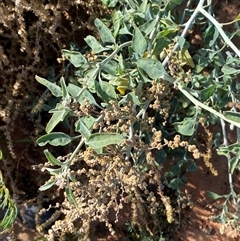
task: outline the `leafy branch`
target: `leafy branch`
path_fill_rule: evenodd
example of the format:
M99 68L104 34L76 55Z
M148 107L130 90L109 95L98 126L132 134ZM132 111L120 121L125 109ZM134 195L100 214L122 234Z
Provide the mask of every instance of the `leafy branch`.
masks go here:
M17 216L18 212L17 206L16 205L12 199L10 195L10 193L8 189L5 185L3 178L2 172L0 169L0 199L1 205L0 203L0 208L4 214L4 216L0 223L0 233L3 233L9 230L13 224Z

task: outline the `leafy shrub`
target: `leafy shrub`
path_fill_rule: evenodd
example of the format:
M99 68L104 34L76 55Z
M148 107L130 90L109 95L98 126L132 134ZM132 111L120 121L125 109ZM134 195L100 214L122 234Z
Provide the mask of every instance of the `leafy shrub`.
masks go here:
M1 233L2 233L9 229L12 225L15 220L16 217L18 212L16 205L12 199L10 195L10 193L4 182L2 172L0 169L0 199L1 205L0 203L1 213L0 232ZM2 161L3 157L1 149L0 152L0 161Z
M146 228L150 235L158 235L165 231L166 225L177 222L177 215L174 211L172 195L166 193L167 188L179 196L180 186L187 182L183 172L198 170L194 160L202 157L212 173L217 176L217 170L211 162L211 156L214 138L208 126L221 122L223 143L218 153L228 156L230 193L223 196L218 195L209 191L209 195L215 199L226 198L227 201L220 216L220 221L226 224L230 214L226 208L231 199L237 208L238 200L232 182L232 174L239 164L239 143L228 145L224 122L230 123L233 128L240 128L239 114L236 109L239 93L237 78L239 73L240 53L231 40L240 30L230 33L224 32L219 23L213 18L210 5L203 6L204 1L201 0L193 11L188 4L181 18L174 9L183 1L122 0L122 1L104 1L105 3L115 7L110 19L95 19L94 23L99 33L98 37L88 36L84 39L89 47L82 52L73 44L69 50L63 48L62 53L63 58L69 61L59 82L52 81L36 76L36 80L47 88L55 98L55 105L53 101L46 102L45 106L52 115L45 128L46 134L38 138L37 143L41 146L48 145L65 147L66 155L55 157L47 148L44 153L48 161L41 169L50 173L51 178L39 189L43 191L54 186L58 188L60 195L63 188L65 197L60 210L64 216L64 220L57 220L50 230L48 236L49 241L66 233L75 234L82 238L89 236L91 221L96 220L105 222L110 232L114 233L113 224L108 221L109 210L115 210L117 222L120 211L128 202L132 208L131 222L135 225ZM203 47L195 49L187 40L188 31L193 27L193 23L200 26L203 32ZM205 151L200 149L195 139L200 125L204 129L207 138ZM229 102L233 102L233 108L229 111L224 111ZM238 223L238 209L232 218ZM170 159L174 163L171 167L166 166ZM237 25L238 17L231 23ZM226 51L227 45L231 49Z

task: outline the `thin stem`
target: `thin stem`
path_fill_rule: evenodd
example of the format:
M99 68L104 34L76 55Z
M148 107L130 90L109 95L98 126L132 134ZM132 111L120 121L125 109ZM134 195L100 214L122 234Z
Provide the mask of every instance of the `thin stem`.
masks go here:
M158 30L160 19L160 13L158 12L155 22L156 22L156 24L154 28L150 34L149 39L148 51L148 55L147 58L150 58L152 54L152 45L156 32L157 28Z
M85 142L85 138L83 137L82 136L81 140L76 148L69 159L66 163L66 169L68 169L70 167L71 163L73 160L75 156L76 156L80 149L83 145Z
M180 22L180 24L183 24L186 14L186 11L189 10L190 5L192 1L193 0L188 0L188 1L185 8L182 16ZM178 33L180 33L179 31Z
M97 64L98 69L95 71L93 75L96 75L91 77L95 78L96 78L96 77L101 71L104 65L105 65L112 59L113 59L118 52L125 47L131 45L132 41L127 41L129 42L126 42L122 44L119 46L117 46L115 50L105 59L99 64Z
M198 10L207 18L212 22L217 29L220 34L224 40L232 49L236 54L239 58L240 56L240 52L239 50L228 37L224 31L223 30L221 26L216 19L211 16L205 9L201 8Z
M233 181L232 174L230 172L230 167L231 157L229 153L227 157L228 167L228 173L229 185L231 192L234 205L237 207L237 201L234 194L235 192L234 193ZM227 135L225 127L226 126L224 121L222 118L220 121L222 129L223 137L223 144L226 148L228 145Z
M196 99L183 87L179 84L178 87L181 92L193 103L197 106L198 106L206 110L219 117L219 118L224 120L231 124L236 125L234 126L240 127L240 123L236 122L226 118L225 116L212 108L204 104Z
M83 137L82 136L81 140L76 148L69 159L66 163L66 168L70 168L68 167L72 164L71 163L76 155L77 155L78 152L85 142L87 140ZM95 123L101 121L103 117L104 116L100 115L95 122ZM94 124L93 124L90 129L92 129Z
M235 126L240 128L240 123L236 122L226 118L225 116L212 108L199 101L192 96L189 92L186 87L182 87L180 83L178 83L170 76L165 74L165 75L160 76L160 78L164 79L175 85L195 106L198 106L210 112L215 115L231 124L235 125ZM138 116L140 114L139 112Z
M202 9L203 4L205 0L200 0L198 4L198 5L193 13L190 18L185 25L185 27L181 35L183 37L185 37L187 35L188 31L191 27L194 21L200 10L201 9ZM180 46L179 43L176 43L174 46L172 51L171 54L167 56L164 60L162 64L165 67L166 66L171 56L179 47Z

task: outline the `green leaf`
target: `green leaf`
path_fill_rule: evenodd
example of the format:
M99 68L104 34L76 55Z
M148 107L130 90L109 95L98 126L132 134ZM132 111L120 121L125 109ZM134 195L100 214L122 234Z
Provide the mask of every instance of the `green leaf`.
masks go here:
M163 49L168 47L167 46L170 44L170 40L166 39L157 39L153 46L154 47L153 50L153 54L156 55L160 55L161 60L163 60L166 56L167 54L165 50Z
M61 77L60 82L62 89L62 94L63 92L62 96L64 100L69 100L70 98L70 97L68 93L64 77Z
M63 121L69 112L70 110L66 108L58 110L57 109L55 110L51 110L50 114L52 112L53 114L50 119L48 123L47 124L45 129L47 133L50 133L55 127L59 122ZM59 106L62 104L57 105Z
M95 100L95 99L91 93L86 89L85 88L82 92L82 88L79 87L75 85L70 83L67 87L67 89L69 93L79 104L84 105L87 103L84 101L88 100L89 102L90 103L101 108L97 103ZM82 93L81 94L81 95L78 94Z
M118 64L116 61L110 60L112 61L110 61L107 63L103 65L102 70L107 73L112 75L116 75L118 72L119 65Z
M130 101L135 104L139 106L141 105L141 103L136 95L132 92L128 93L125 97L125 99L128 101Z
M186 171L189 172L195 172L199 171L199 167L193 162L189 167L187 167Z
M99 53L104 51L108 49L106 48L105 48L97 41L95 37L88 35L90 36L88 36L85 38L84 39L88 45L93 51L95 53Z
M115 43L115 39L111 32L102 21L97 18L96 18L94 22L94 23L98 30L101 38L104 43Z
M230 151L229 151L227 147L223 146L220 146L217 150L217 154L219 155L223 155L227 157Z
M214 200L216 200L222 198L227 197L227 195L219 195L213 192L207 190L206 192L209 197Z
M77 181L75 177L74 177L72 173L68 173L68 177L72 182L76 182Z
M71 63L77 68L82 66L83 65L87 63L87 60L85 58L80 52L76 51L72 51L64 49L62 50L61 51L62 55L66 57L70 62Z
M152 20L150 20L144 24L139 27L139 30L145 34L146 36L151 33L154 28L156 24L156 19Z
M192 117L187 117L181 122L177 122L173 123L175 130L181 134L187 136L192 136L195 130L196 120L196 118Z
M211 85L213 86L209 86L208 88L201 90L201 99L203 102L208 100L211 96L212 97L215 91L216 87L215 85Z
M108 6L109 7L115 7L119 0L101 0L103 4Z
M172 178L170 182L169 181L169 185L172 189L177 190L184 184L183 180L180 178Z
M211 47L215 44L217 39L219 35L219 33L217 29L214 25L209 25L209 27L205 30L204 35L204 42L205 46Z
M188 49L183 49L179 51L178 52L178 57L181 62L182 66L187 65L191 67L192 68L196 67L195 66L195 65L189 52Z
M135 28L133 37L132 44L133 50L141 56L143 55L147 48L147 42L143 35L139 29L140 28Z
M56 182L56 180L52 180L48 182L43 185L39 188L40 191L44 191L52 187Z
M230 165L229 172L231 174L233 174L234 171L240 159L240 157L238 156L233 157L230 161Z
M85 125L88 129L91 129L94 124L96 120L94 117L90 116L84 116L86 117L82 117L81 120Z
M35 77L38 82L45 86L51 91L52 95L53 95L57 97L62 97L62 91L60 87L53 83L47 80L36 75Z
M142 83L146 83L150 82L151 84L152 80L148 78L148 77L145 73L141 68L138 68L139 78L140 76L140 82Z
M179 44L181 50L182 50L186 42L186 39L185 38L181 36L177 36L177 40Z
M115 100L117 99L117 95L115 91L115 89L110 83L103 81L99 82L95 81L95 88L98 95L98 96L102 98L102 100L108 103L111 100Z
M148 75L149 77L153 79L157 79L158 78L164 74L166 74L166 72L160 61L151 59L139 59L137 63L138 68L140 68L144 70Z
M59 166L62 166L62 163L55 158L48 150L49 149L46 149L45 148L44 153L47 159L51 164Z
M45 168L45 170L46 170L52 175L58 176L61 172L62 174L63 169L62 171L62 168L56 168L58 169L54 168Z
M73 140L76 138L71 137L64 133L60 132L52 132L54 133L47 134L40 137L36 141L39 146L43 146L47 144L48 143L54 146L64 146L68 144Z
M221 70L225 75L236 74L240 73L240 70L238 69L233 68L225 65L226 66L223 66Z
M117 10L113 12L112 17L113 26L114 30L113 34L116 39L117 34L118 35L121 24L122 18L123 17L121 11L119 10Z
M76 207L78 206L76 200L70 187L66 187L65 190L68 201Z
M235 154L239 154L240 150L240 143L238 142L233 144L232 144L227 147L228 150Z
M107 146L108 145L114 144L118 144L122 142L124 139L124 138L121 134L117 133L93 133L89 138L86 143L89 146L94 149L96 149Z
M240 154L240 143L238 142L231 145L227 146L220 146L217 150L218 155L223 155L227 157L230 153L234 153L232 154L239 156Z
M90 137L91 133L89 129L80 118L79 120L75 122L75 130L80 133L87 139Z
M236 22L234 21L240 21L240 12L237 17L232 21Z
M240 123L240 113L229 111L224 111L223 114L226 118L233 121L237 123Z

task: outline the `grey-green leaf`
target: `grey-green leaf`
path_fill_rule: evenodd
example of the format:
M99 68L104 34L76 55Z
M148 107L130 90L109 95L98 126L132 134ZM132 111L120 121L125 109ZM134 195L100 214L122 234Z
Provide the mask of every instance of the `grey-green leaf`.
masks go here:
M236 167L239 162L240 158L239 156L237 156L233 157L230 161L230 165L229 172L231 174L233 174L234 171Z
M62 174L63 169L62 171L62 168L56 168L58 169L54 168L45 168L45 170L47 170L51 175L58 176L61 172Z
M70 97L67 90L66 83L64 77L61 77L60 82L62 89L62 95L64 100L69 100L70 98Z
M62 97L62 92L61 88L57 85L47 80L36 75L35 77L37 81L48 88L54 96L58 97Z
M116 91L115 93L115 88L109 83L105 81L103 81L99 82L95 81L95 89L97 93L102 99L103 100L108 103L111 100L116 100L117 98Z
M141 103L136 95L132 92L128 93L125 97L127 101L130 101L139 106L141 105Z
M221 70L223 73L228 75L232 74L236 74L240 73L240 70L238 69L233 68L225 65L226 66L223 66Z
M166 72L163 66L160 61L151 59L139 59L137 63L138 68L140 68L144 70L148 75L151 79L156 79L165 74L166 74Z
M95 105L101 108L97 103L94 98L92 94L86 89L82 90L83 89L75 85L70 83L67 87L67 89L69 93L72 97L76 99L76 101L82 105L84 105L86 100L88 100L90 103ZM80 94L82 95L79 95L81 91L83 92Z
M147 48L147 42L145 38L139 29L140 28L135 28L133 37L132 46L135 52L139 54L141 57L144 54Z
M55 127L59 122L63 121L65 117L66 117L69 112L69 110L68 109L64 109L62 110L55 110L48 123L47 124L45 129L47 133L50 133Z
M118 144L122 142L124 139L124 138L121 134L117 133L93 133L89 138L86 143L89 146L94 149L96 149L107 146L108 145L114 144Z
M94 23L98 30L101 38L104 43L115 43L115 39L111 32L103 22L97 18L96 18L94 22Z
M80 133L87 139L90 137L91 133L89 129L80 118L79 120L75 122L75 130Z
M115 38L117 36L121 25L122 17L123 19L122 12L119 10L115 10L112 15L113 26L114 30L113 34Z
M72 191L70 187L66 187L65 190L68 201L76 207L78 206L76 200Z
M201 97L203 102L207 100L212 96L213 96L214 92L215 92L216 86L214 85L210 86L208 88L201 90Z
M238 142L233 144L232 144L227 147L228 150L235 154L239 155L240 153L240 143Z
M173 123L175 130L181 134L187 136L192 136L195 130L196 120L196 118L191 117L187 117L181 122L177 122Z
M139 30L143 32L146 36L151 33L154 28L156 25L156 19L152 19L154 20L150 20L144 24L139 27Z
M93 51L93 52L98 53L102 52L108 48L105 48L97 41L95 37L89 35L85 38L84 39L88 45Z
M54 133L46 134L38 138L37 141L36 141L39 146L43 146L47 144L48 143L54 146L64 146L68 144L73 140L76 138L73 138L64 133L60 132L52 132Z
M80 52L76 51L72 51L64 49L62 50L61 51L62 55L66 57L74 66L75 67L77 68L87 63L87 60L85 58Z
M207 194L211 199L216 200L222 198L227 196L225 195L219 195L215 193L210 191L206 191Z
M44 191L52 187L56 182L55 178L54 180L52 180L46 183L39 188L40 191Z
M48 150L49 149L46 149L45 148L44 153L47 159L51 164L59 166L62 166L62 163L55 158Z
M222 113L224 114L223 115L228 119L233 121L237 123L240 123L240 113L230 111L226 111Z

